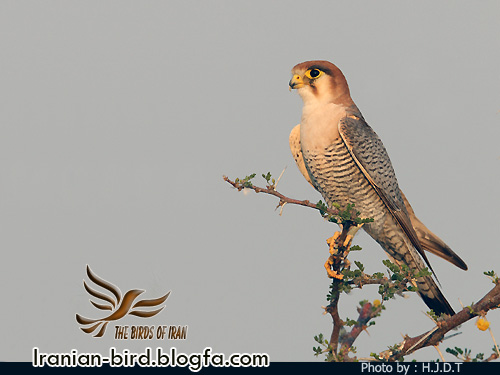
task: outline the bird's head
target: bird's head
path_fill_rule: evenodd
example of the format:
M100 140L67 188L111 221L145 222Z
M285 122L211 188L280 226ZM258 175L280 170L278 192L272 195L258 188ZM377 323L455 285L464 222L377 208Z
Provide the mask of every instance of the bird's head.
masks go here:
M327 61L315 60L317 61L309 61L298 64L292 69L292 77L289 83L289 88L297 90L305 103L312 101L319 101L323 102L348 105L352 104L346 79L340 69L333 64Z

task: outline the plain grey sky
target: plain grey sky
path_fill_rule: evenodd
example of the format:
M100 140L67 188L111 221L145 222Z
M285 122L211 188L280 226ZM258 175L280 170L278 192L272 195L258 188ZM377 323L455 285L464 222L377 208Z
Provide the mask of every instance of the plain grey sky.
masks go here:
M268 352L273 361L315 361L313 335L331 333L331 319L321 314L329 284L323 265L329 253L325 240L338 230L310 209L286 206L282 218L274 211L277 201L268 196L238 193L221 180L224 173L232 178L270 171L276 176L288 165L278 189L288 196L316 201L321 198L298 173L288 147L288 132L299 122L302 104L298 95L287 91L291 68L298 62L324 58L338 65L347 77L353 99L387 147L400 184L421 220L465 259L470 269L466 273L433 256L429 257L454 310L481 298L493 285L481 272L492 269L499 271L500 99L500 4L495 1L381 1L373 2L351 1L144 1L1 1L0 10L0 246L3 256L0 272L2 294L0 361L30 361L34 345L44 352L107 352L110 346L137 351L161 345L190 353L211 346L215 352ZM153 298L172 290L164 311L148 321L129 316L116 324L189 325L186 342L114 341L111 327L101 340L81 332L74 314L97 318L101 313L91 306L82 285L87 263L98 275L125 290L146 289L144 297ZM417 296L390 301L376 325L354 343L361 358L401 341L401 334L418 335L434 325L423 313L427 308ZM480 331L470 322L459 329L463 333L443 343L442 348L460 346L488 353L493 345L489 333ZM383 250L363 232L354 241L365 249L350 258L362 261L370 272L382 270ZM357 300L377 298L376 288L367 287L341 299L341 316L355 318ZM430 347L407 359L437 359L439 354ZM493 332L500 339L498 311L488 314Z

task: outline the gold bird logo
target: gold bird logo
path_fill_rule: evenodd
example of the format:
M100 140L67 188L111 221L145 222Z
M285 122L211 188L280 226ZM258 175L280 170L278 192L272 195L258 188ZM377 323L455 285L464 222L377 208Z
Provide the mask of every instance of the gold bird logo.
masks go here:
M109 282L102 279L92 272L88 264L86 270L89 279L98 286L110 292L113 295L104 294L89 287L85 281L83 282L85 290L92 296L105 302L104 304L97 303L91 300L89 300L92 305L98 309L111 311L111 314L104 318L100 319L92 319L86 318L76 313L76 320L80 325L89 327L80 327L83 332L90 334L97 330L99 331L93 337L103 337L109 322L118 320L128 315L132 315L144 318L153 317L163 310L165 306L155 310L149 311L145 311L137 308L144 307L155 307L160 305L166 301L170 294L170 291L162 297L155 299L140 300L133 304L137 297L145 291L136 289L130 290L123 296L119 288Z

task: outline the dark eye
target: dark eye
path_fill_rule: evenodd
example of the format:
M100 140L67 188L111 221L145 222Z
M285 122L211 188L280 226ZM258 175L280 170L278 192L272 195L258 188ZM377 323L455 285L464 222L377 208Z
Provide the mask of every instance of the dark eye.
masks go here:
M317 78L320 74L320 71L317 69L312 69L310 72L310 76L313 78Z

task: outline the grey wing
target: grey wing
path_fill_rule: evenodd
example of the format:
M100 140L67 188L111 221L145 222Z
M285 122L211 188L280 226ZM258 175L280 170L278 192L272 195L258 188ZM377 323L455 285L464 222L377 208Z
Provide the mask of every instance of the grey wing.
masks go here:
M339 123L339 132L343 141L357 165L375 190L392 215L397 221L412 243L432 271L432 268L427 258L412 224L402 198L399 187L392 164L386 150L379 137L367 123L361 118L354 116L350 116L342 119Z

